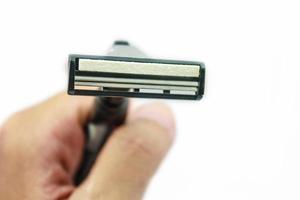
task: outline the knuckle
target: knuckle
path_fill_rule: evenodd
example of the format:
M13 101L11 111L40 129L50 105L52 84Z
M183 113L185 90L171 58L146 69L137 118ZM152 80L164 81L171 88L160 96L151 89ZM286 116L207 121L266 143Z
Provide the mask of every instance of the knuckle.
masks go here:
M23 123L24 119L24 111L22 111L16 113L12 115L4 122L0 128L0 148L2 153L4 154L4 153L8 155L14 154L19 151L21 152L24 144L20 142L24 136L25 135L21 134L23 130L23 126L21 124Z
M17 120L19 114L16 113L16 114L11 115L2 125L0 129L0 136L2 136L2 140L4 136L8 134L8 132L11 132L13 128L14 125L12 124L15 124Z
M3 124L3 129L7 129L9 130L11 129L16 125L23 121L24 117L25 111L21 111L17 112L13 114L9 117L7 119Z
M18 112L13 114L3 123L1 128L0 131L0 136L3 135L3 137L9 136L12 137L14 135L18 134L19 130L22 130L22 128L21 124L25 122L24 121L23 112Z
M3 160L6 155L11 155L13 151L12 151L10 139L9 137L10 133L10 129L7 123L8 122L5 122L0 129L0 156Z

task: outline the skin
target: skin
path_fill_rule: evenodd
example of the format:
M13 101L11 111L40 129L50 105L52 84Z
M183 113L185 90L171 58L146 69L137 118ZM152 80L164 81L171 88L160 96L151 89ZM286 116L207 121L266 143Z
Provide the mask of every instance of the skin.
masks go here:
M126 124L116 129L100 153L94 166L86 180L79 186L74 186L72 179L80 163L84 144L84 135L83 126L87 121L92 110L93 98L69 96L61 93L37 105L19 112L10 117L0 128L0 199L11 200L62 200L66 199L75 200L139 200L143 198L146 187L168 151L174 139L175 125L170 109L164 105L156 103L143 106L134 111L130 111Z

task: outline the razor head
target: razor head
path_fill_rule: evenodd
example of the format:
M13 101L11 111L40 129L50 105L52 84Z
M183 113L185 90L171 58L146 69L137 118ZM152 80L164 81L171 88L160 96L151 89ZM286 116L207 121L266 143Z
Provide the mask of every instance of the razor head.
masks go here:
M204 91L205 68L203 63L198 62L182 61L166 60L142 58L128 57L103 56L69 55L69 78L68 93L72 95L110 96L133 97L152 98L183 99L196 100L202 98Z

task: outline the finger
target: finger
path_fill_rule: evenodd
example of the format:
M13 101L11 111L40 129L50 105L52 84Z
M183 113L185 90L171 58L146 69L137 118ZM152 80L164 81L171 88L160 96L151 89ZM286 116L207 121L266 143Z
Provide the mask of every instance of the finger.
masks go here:
M66 144L66 146L77 147L83 142L83 130L82 126L87 120L93 104L93 98L87 97L68 96L65 91L52 97L45 101L17 113L10 117L4 125L2 129L3 133L13 132L15 134L10 134L8 138L11 142L7 142L7 144L13 144L17 142L17 146L21 147L30 141L29 149L38 147L38 145L44 145L39 143L57 141ZM45 144L45 148L51 146Z
M48 135L48 139L53 141L57 141L56 145L53 144L53 149L51 149L52 152L55 146L57 150L57 158L59 159L72 177L76 171L81 159L84 142L84 126L89 118L93 107L94 99L95 98L83 96L68 96L65 91L44 102L36 107L37 113L45 113L45 117L47 117L48 124L48 130L51 130ZM43 127L47 127L46 123Z
M69 95L64 91L41 103L34 107L36 112L36 113L45 112L48 114L48 118L55 119L60 119L65 118L74 120L75 122L79 122L80 125L84 125L88 119L91 112L93 105L94 99L93 97L81 96L71 96Z
M122 127L116 130L104 148L96 163L86 181L83 183L74 196L79 199L87 196L93 199L120 199L129 200L141 199L146 186L158 167L171 145L174 137L175 128L173 116L169 108L161 104L151 104L138 109L135 113L131 115L128 123Z
M45 158L45 163L47 160L59 161L68 172L73 173L80 161L84 140L84 135L82 126L88 118L93 102L93 98L86 97L68 96L66 92L62 92L47 100L36 105L14 114L5 124L2 132L13 133L15 134L5 135L6 140L6 145L9 152L14 153L29 154L32 156L36 156L36 154L42 154L41 156L35 157L40 159ZM26 151L21 150L23 146Z
M49 152L57 152L57 157L71 174L75 173L76 169L80 162L84 141L84 130L83 128L90 115L93 106L94 98L83 96L69 96L66 92L62 92L35 106L32 107L28 113L33 120L34 119L38 129L37 131L41 138L41 141L48 142L53 142L49 145ZM42 135L39 133L46 133Z
M84 138L82 125L87 119L92 106L92 98L82 97L71 97L63 93L61 93L45 101L13 115L5 124L2 130L0 141L0 156L6 160L6 165L1 165L7 176L7 180L15 180L7 174L12 174L18 178L19 183L25 181L29 189L40 191L41 198L37 199L45 199L44 196L56 197L65 195L72 187L72 177L80 161L82 152ZM18 185L16 179L15 183L7 184L14 185L18 188L22 188L22 185Z

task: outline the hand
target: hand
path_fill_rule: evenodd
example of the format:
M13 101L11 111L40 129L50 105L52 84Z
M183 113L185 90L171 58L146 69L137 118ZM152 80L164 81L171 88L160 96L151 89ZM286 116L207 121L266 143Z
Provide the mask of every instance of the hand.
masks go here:
M146 187L172 143L174 136L174 121L170 110L162 104L152 104L144 106L129 114L127 123L115 130L98 157L94 166L86 180L79 187L74 186L72 179L80 164L84 143L84 134L83 127L87 120L92 108L93 98L69 96L62 93L40 104L15 114L0 128L0 200L61 200L65 199L76 200L133 200L142 199Z

